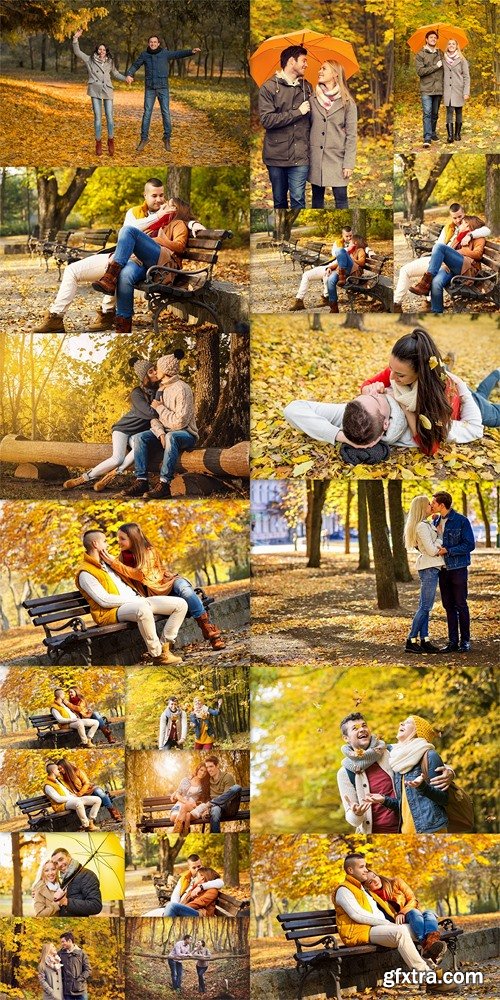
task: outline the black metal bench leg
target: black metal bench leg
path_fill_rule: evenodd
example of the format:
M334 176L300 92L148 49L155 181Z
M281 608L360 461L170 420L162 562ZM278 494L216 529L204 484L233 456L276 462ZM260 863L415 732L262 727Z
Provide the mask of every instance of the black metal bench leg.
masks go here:
M457 956L457 938L450 938L448 942L448 949L452 956L453 970L456 972L459 968L459 964Z
M303 965L298 968L299 978L299 987L297 996L297 1000L302 1000L303 991L305 983L312 969L311 965L304 966Z
M329 967L328 971L330 975L334 980L335 984L335 992L336 1000L342 1000L341 993L340 985L341 965L341 958L339 958L330 960L332 961L333 968Z

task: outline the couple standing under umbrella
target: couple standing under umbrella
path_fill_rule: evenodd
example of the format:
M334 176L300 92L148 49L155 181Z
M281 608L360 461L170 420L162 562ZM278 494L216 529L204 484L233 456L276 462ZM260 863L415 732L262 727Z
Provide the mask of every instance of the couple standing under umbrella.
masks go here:
M420 27L408 40L407 44L416 54L415 68L419 78L422 109L423 133L423 149L430 148L432 142L438 141L437 126L440 106L442 101L446 109L447 144L461 140L463 117L463 107L470 95L470 76L468 63L460 50L468 44L468 38L461 29L445 24Z

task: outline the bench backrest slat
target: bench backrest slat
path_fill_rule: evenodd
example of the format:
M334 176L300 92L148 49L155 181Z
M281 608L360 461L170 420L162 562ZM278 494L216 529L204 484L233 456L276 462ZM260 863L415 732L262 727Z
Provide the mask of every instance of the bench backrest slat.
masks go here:
M48 604L64 602L72 598L81 598L81 593L77 590L74 591L42 597L28 599L23 602L23 608L28 609L34 607L42 607Z

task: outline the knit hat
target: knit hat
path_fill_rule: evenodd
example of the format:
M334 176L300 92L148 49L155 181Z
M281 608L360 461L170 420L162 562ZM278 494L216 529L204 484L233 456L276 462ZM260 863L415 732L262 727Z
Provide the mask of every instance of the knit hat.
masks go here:
M425 719L416 715L412 715L411 717L415 725L417 738L418 737L425 740L430 743L435 743L439 735L436 729Z
M133 369L141 383L144 379L152 366L151 362L138 356L135 355L129 359L129 364Z
M156 363L156 368L157 374L160 379L164 377L170 377L179 373L179 362L184 356L184 352L180 349L176 349L173 353L160 357Z
M380 441L372 446L364 448L356 447L343 443L340 449L340 456L344 462L350 465L370 464L371 465L380 463L388 459L390 452L388 445L384 442Z

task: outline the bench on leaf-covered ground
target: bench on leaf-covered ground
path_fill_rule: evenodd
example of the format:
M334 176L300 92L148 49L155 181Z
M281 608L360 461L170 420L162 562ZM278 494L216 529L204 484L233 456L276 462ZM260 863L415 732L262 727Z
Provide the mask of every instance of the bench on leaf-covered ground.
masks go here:
M54 811L49 797L43 794L25 799L21 799L16 802L16 806L27 819L29 830L39 832L75 831L80 828L80 822L75 810ZM114 806L118 808L123 812L125 794L124 790L111 790L108 788L104 789L113 801ZM96 821L98 825L103 812L108 815L105 807L101 805ZM91 807L85 807L87 815Z
M215 902L215 915L232 918L237 917L249 917L250 909L250 900L239 900L222 890L219 890L218 896ZM159 906L164 907L170 900L173 889L177 881L174 876L154 876L153 881L158 899Z
M343 961L355 962L359 957L392 950L368 943L363 945L347 946L342 944L338 932L335 909L325 909L310 911L283 913L277 916L288 941L293 941L296 949L294 957L299 978L297 998L301 1000L305 983L308 977L314 970L323 969L333 979L336 999L342 1000L340 984ZM463 929L456 926L451 917L439 921L441 939L445 941L452 956L454 970L458 970L457 949L457 937L464 933Z
M59 724L50 713L42 713L28 716L32 726L36 731L38 742L43 745L49 745L56 750L60 744L81 746L81 742L77 732L73 729L60 729ZM123 724L123 720L117 719L111 720L107 719L107 725L112 729ZM98 729L94 737L94 741L101 730ZM103 742L107 741L102 737Z
M154 814L169 812L176 802L172 795L159 797L147 798L142 801L142 817L138 827L142 832L153 832L157 829L172 827L175 821L169 815L165 817L158 816ZM250 817L250 788L246 787L241 789L240 806L237 813L230 817L222 817L221 823L241 821L247 821ZM204 833L206 828L209 824L209 819L191 818L191 825L201 825L201 832Z

